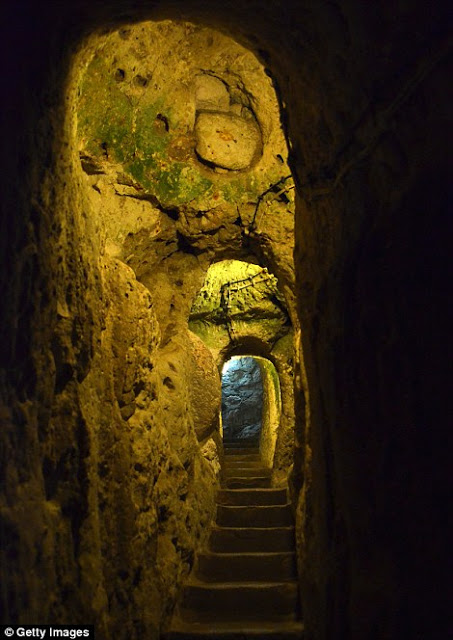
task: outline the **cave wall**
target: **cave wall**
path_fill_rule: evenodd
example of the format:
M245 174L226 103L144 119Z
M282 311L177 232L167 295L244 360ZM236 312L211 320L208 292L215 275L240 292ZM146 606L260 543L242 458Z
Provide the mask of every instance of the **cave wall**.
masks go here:
M276 441L280 424L281 412L281 404L280 387L278 379L278 375L272 363L265 359L260 358L258 361L260 367L263 387L263 396L262 425L260 437L260 454L264 465L272 469L274 462Z
M441 23L424 23L414 6L411 18L419 25L416 36L404 30L405 56L388 81L377 85L375 102L357 127L342 161L332 159L334 178L308 184L300 201L296 238L301 341L309 392L309 424L304 440L306 458L304 486L299 503L302 584L306 594L305 615L315 637L362 638L395 638L415 635L443 637L447 628L446 603L442 593L448 577L443 558L447 552L445 497L448 465L445 456L447 391L450 374L451 341L445 328L451 313L444 304L448 284L447 239L451 231L446 173L448 113L444 91L448 65ZM385 40L396 48L402 44L386 23ZM426 594L426 584L437 583L436 596ZM308 604L316 600L326 616Z
M92 4L75 0L64 5L29 6L18 14L19 3L7 3L1 41L8 64L3 71L9 90L4 99L8 126L3 131L3 203L0 283L2 301L1 379L2 407L2 545L8 582L16 595L4 604L6 618L62 620L93 619L103 629L109 628L99 612L107 610L102 583L82 604L85 572L73 554L84 547L85 531L77 543L78 521L93 505L96 482L84 493L87 451L95 422L81 416L81 399L97 353L103 318L100 271L95 262L98 231L87 216L80 176L67 150L75 143L65 125L65 94L71 62L82 37L92 30L143 18L180 16L223 28L258 50L274 76L291 145L290 163L298 183L296 262L302 360L298 354L297 389L306 388L308 426L297 438L306 461L296 477L304 481L298 508L298 543L307 638L386 638L446 636L446 561L448 554L445 511L448 468L446 457L448 390L445 378L451 363L448 306L448 177L445 169L450 125L445 36L449 25L447 3L440 2L432 12L422 2L384 2L371 6L358 2L246 3L170 2L139 9L122 0ZM50 416L57 416L59 438L44 477L49 478L57 452L73 448L66 460L70 499L59 495L57 503L71 505L66 516L46 496L42 464ZM57 404L55 394L66 380L72 414ZM64 595L76 583L77 607ZM68 273L74 290L66 317ZM42 588L43 576L55 595L54 604ZM63 347L64 358L56 359L50 347L56 334L55 353ZM100 532L100 527L84 520L84 527ZM113 402L113 373L109 393Z
M90 38L77 89L77 146L86 178L87 191L94 207L101 209L105 230L107 251L132 267L138 278L153 290L159 289L165 307L171 297L172 311L186 320L184 312L201 284L197 278L211 263L223 257L252 254L265 265L279 272L281 291L294 286L293 256L294 187L287 161L288 151L280 120L278 100L265 68L251 52L224 34L206 27L185 22L146 22Z
M11 267L12 276L2 280L2 289L11 302L4 310L3 337L10 336L10 342L2 341L1 547L2 621L15 622L95 623L100 637L157 638L169 619L180 588L209 529L220 470L218 446L219 440L220 377L210 353L178 315L172 324L171 295L160 299L139 282L133 270L106 248L105 212L89 191L76 154L75 97L81 67L77 65L47 88L57 104L64 92L66 106L49 115L39 99L34 114L38 125L22 132L34 140L20 161L37 167L18 189L16 207L23 200L30 218L2 218L12 234L9 247L3 246L2 259L17 249ZM133 205L123 211L132 217L138 213ZM13 227L23 223L24 237ZM50 161L47 143L51 139Z
M125 637L159 637L159 629L168 619L181 582L190 570L213 513L218 470L218 454L204 456L199 446L195 426L213 432L209 421L218 415L219 402L217 369L209 416L189 394L189 381L201 373L189 348L169 344L159 349L161 336L150 294L122 262L106 259L97 264L99 281L95 290L85 285L84 294L98 297L91 307L94 343L85 361L77 350L81 347L79 333L88 327L75 313L70 296L72 277L62 278L63 301L56 309L56 324L48 356L50 377L54 387L47 416L31 401L18 398L3 409L2 485L5 492L1 511L3 584L8 586L2 606L10 622L44 620L95 622L101 637L109 637L121 627ZM210 380L204 374L202 385L209 399ZM37 373L45 379L44 372L37 367ZM197 348L206 351L196 340Z
M295 361L294 354L295 350L294 333L290 332L274 344L271 355L271 365L265 363L267 370L267 383L269 387L269 398L275 397L275 405L272 401L271 413L278 412L279 417L271 459L271 451L263 452L263 457L272 463L273 471L272 480L273 486L286 486L294 473L295 455L295 450L298 432L302 431L305 424L305 414L303 406L299 407L300 411L296 414L294 377Z
M284 299L279 289L279 282L274 274L257 264L236 260L223 260L211 265L206 274L204 282L193 301L189 318L189 328L200 337L219 362L232 347L248 340L254 340L270 349L281 338L291 332L291 323Z

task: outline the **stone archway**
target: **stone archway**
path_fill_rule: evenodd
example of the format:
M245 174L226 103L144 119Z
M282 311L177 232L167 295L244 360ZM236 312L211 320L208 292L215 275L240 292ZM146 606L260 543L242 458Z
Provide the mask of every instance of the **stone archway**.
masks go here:
M232 441L240 444L252 442L256 444L260 442L263 424L264 400L263 377L258 363L251 355L229 359L223 366L221 379L222 385L222 406L221 410L223 439L224 443Z
M282 484L286 484L288 477L288 469L281 466L281 455L274 459L278 440L280 427L284 428L282 421L282 399L278 372L271 361L262 357L250 355L233 356L222 366L222 426L224 442L235 441L239 444L249 441L259 448L261 458L265 466L273 470L274 485L278 476L283 476Z

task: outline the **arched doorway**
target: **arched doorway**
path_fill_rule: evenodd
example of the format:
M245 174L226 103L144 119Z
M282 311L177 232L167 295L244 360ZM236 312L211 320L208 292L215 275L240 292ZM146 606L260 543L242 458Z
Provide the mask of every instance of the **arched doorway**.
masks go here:
M224 445L230 446L235 445L239 447L257 447L264 464L269 468L273 468L276 448L282 416L282 401L279 375L275 366L269 359L252 355L232 356L222 367L222 428Z
M294 439L293 330L284 298L280 291L280 281L266 268L250 260L254 257L249 255L250 261L236 260L223 260L213 263L206 272L204 282L194 299L189 318L189 327L204 343L213 355L221 374L228 373L231 401L230 416L241 421L234 425L230 435L245 441L255 439L265 465L272 470L274 485L285 485L291 468L294 450ZM249 385L253 385L252 380L261 377L261 387L262 407L251 412L249 404L236 387L243 384L245 393ZM256 373L249 376L245 375L244 362L253 361ZM222 420L225 428L225 414ZM224 409L226 404L224 392Z
M243 446L252 445L258 446L261 434L263 415L263 381L260 367L257 361L251 356L240 356L232 358L223 365L222 372L222 405L221 409L223 438L225 444L237 443Z

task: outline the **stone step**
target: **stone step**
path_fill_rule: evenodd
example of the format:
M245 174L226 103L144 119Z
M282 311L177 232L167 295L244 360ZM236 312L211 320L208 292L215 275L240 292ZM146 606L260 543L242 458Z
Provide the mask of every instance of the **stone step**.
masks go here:
M190 623L176 619L172 624L172 630L162 636L163 640L265 640L303 640L304 627L302 622L286 621L279 622L275 621L261 621L257 622L251 621L239 622L229 621L224 623L215 621L206 623Z
M224 458L224 466L233 468L236 467L248 467L259 466L263 468L269 468L260 458L249 460L250 456L229 456Z
M185 587L178 611L182 619L199 621L216 620L220 621L262 619L265 614L266 620L276 620L293 615L294 619L298 608L298 591L296 582L228 582L208 583L192 579Z
M263 466L263 463L259 455L255 454L248 455L232 456L228 456L225 460L224 464L231 467L238 466L246 466L259 465Z
M258 449L247 448L225 449L224 447L224 454L226 458L233 458L237 456L252 455L256 456L260 456L260 453Z
M293 551L294 547L294 527L247 528L233 527L218 527L215 525L212 529L208 545L210 551L217 552L231 553L236 552L282 552Z
M259 447L255 447L249 446L248 447L240 446L235 447L231 446L224 446L223 451L226 455L233 456L259 455L260 452Z
M254 438L252 439L227 439L223 438L223 444L224 448L259 448L259 439Z
M229 476L235 476L243 478L251 477L255 476L271 476L271 470L267 467L265 467L261 464L255 464L252 466L235 466L231 467L227 464L224 468L225 474Z
M218 526L229 527L268 527L291 526L293 523L293 517L290 505L257 506L235 506L217 505L217 513L216 522Z
M261 581L265 580L274 581L281 581L294 580L296 576L296 561L294 552L252 553L215 553L205 552L199 554L195 571L195 575L206 582L227 581Z
M224 487L230 489L260 488L270 488L271 484L271 480L269 475L261 475L257 476L247 477L230 476L226 477L224 483Z
M288 497L286 488L254 488L250 489L247 488L243 489L220 489L217 493L217 504L226 505L235 505L239 506L252 505L282 505L287 503Z

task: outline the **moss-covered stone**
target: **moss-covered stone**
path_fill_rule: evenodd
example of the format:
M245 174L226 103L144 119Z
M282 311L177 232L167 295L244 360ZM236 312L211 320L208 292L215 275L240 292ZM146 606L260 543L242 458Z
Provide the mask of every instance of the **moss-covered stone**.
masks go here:
M135 147L133 132L133 108L128 96L121 92L109 73L104 61L101 56L97 55L93 59L88 71L83 77L80 89L81 93L78 112L78 126L80 146L92 156L103 157L115 162L123 162L132 156Z
M113 32L96 51L82 78L78 108L78 127L79 147L82 154L94 157L103 164L106 172L113 166L121 165L121 173L132 178L142 195L154 196L164 207L175 207L189 204L193 210L209 210L224 202L238 207L257 201L262 193L289 171L285 160L278 159L287 157L286 145L280 126L278 105L269 79L252 54L224 36L189 25L164 22L138 25L129 29L127 38ZM258 150L253 152L255 165L247 170L248 163L233 165L246 171L216 171L214 166L203 165L197 158L195 128L197 109L207 106L200 102L200 79L207 79L222 88L221 116L212 115L210 122L216 123L218 117L229 118L255 130L257 138L261 138L260 126L264 133L261 159L256 163ZM220 130L213 138L227 145ZM253 93L254 114L250 109L250 97ZM240 79L244 73L248 84ZM212 159L218 157L214 149Z

